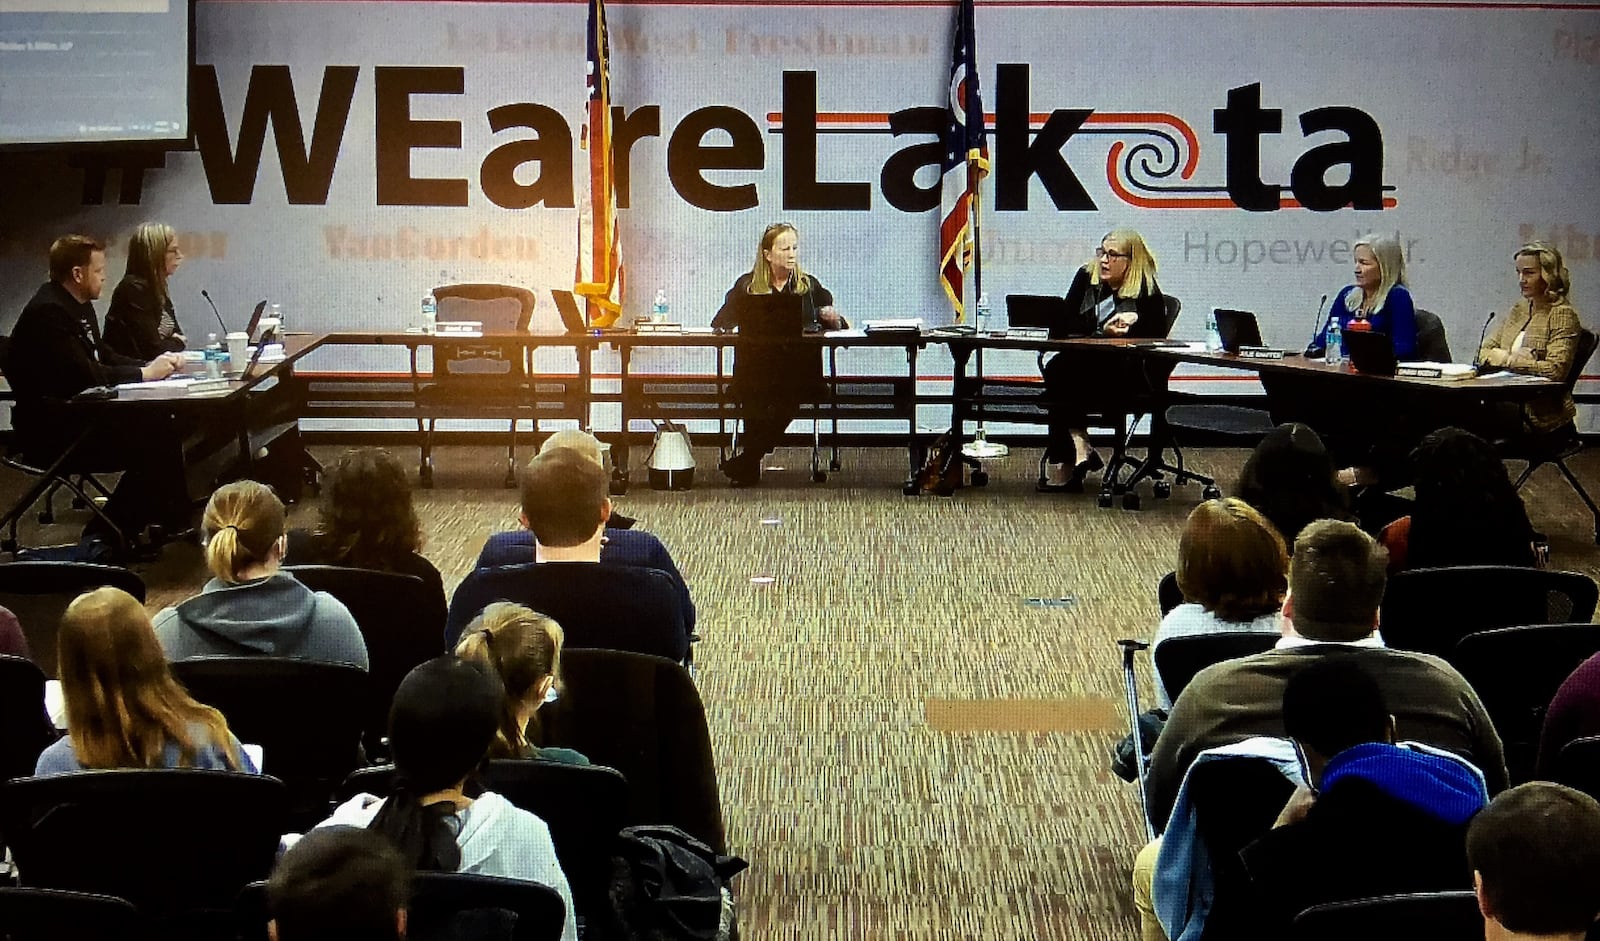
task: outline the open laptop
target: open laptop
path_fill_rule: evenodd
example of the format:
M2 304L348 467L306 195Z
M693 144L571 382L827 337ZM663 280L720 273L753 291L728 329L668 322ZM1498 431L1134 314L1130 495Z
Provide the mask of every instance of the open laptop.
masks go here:
M1086 325L1081 318L1073 317L1064 297L1053 295L1007 294L1006 299L1008 327L1024 329L1045 331L1054 339L1088 335L1083 329Z
M1254 314L1248 311L1215 308L1213 314L1223 350L1230 353L1238 353L1242 347L1262 347L1263 343L1258 322Z
M244 332L248 335L250 344L258 341L257 332L264 312L268 304L267 300L261 300L256 305L249 319Z
M564 328L570 334L581 334L587 332L587 322L572 291L552 290L551 293Z
M1346 352L1354 369L1359 372L1383 376L1395 376L1397 367L1397 360L1390 335L1386 333L1361 330L1342 332L1342 338Z
M738 323L739 333L744 336L777 338L798 337L802 334L805 321L804 310L805 295L782 292L773 292L765 294L746 294L737 300L740 305Z

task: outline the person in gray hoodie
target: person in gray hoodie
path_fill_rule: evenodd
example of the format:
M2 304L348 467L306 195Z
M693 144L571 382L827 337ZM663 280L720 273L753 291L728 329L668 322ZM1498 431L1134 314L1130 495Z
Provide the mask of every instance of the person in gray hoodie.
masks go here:
M368 652L358 626L347 608L330 594L312 591L280 568L286 549L286 511L270 487L245 479L218 489L208 502L203 519L207 564L214 577L205 584L200 594L158 613L154 620L156 634L170 662L205 656L275 656L369 667Z

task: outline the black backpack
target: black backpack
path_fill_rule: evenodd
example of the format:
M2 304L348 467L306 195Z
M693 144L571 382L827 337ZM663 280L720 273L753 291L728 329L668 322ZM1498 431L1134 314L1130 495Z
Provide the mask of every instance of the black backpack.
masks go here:
M673 826L635 826L620 831L613 860L610 896L616 922L614 936L647 941L737 941L738 933L733 896L728 881L749 865L741 858L718 854L704 843Z

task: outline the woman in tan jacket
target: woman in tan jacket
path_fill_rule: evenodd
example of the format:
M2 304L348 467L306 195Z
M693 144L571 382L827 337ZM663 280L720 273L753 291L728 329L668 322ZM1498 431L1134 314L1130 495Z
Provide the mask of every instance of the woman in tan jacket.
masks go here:
M1577 312L1569 301L1570 277L1559 251L1543 242L1535 242L1522 246L1514 255L1522 297L1485 340L1478 354L1478 361L1483 367L1539 376L1563 383L1572 367L1582 329ZM1556 432L1574 420L1577 411L1570 394L1563 390L1533 398L1520 408L1507 402L1507 412L1490 417L1490 437L1520 433L1522 419L1537 432Z

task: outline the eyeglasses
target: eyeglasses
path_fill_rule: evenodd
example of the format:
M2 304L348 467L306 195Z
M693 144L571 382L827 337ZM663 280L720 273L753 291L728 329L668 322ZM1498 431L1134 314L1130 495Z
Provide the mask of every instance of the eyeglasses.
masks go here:
M1096 259L1109 259L1113 260L1130 258L1131 254L1118 252L1102 248L1097 248L1094 253Z

